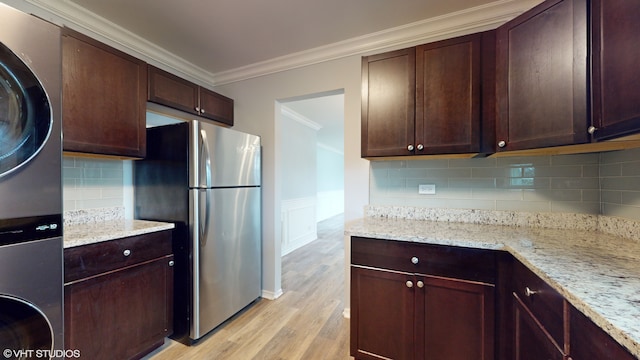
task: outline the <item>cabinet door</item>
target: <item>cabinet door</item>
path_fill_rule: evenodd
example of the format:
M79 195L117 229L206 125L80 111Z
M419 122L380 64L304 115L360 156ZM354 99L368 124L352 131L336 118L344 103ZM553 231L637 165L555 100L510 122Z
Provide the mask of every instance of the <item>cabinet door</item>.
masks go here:
M494 306L494 286L482 283L453 279L428 276L417 276L416 293L417 312L416 335L418 347L416 354L416 359L427 359L490 360L494 359L494 348L495 334L494 319L495 315Z
M514 360L562 360L565 358L562 350L527 307L520 300L516 294L513 294L514 310Z
M172 333L172 311L173 267L168 263L173 260L173 254L157 259L65 285L65 348L80 350L83 358L94 359L128 359L140 356L163 343L166 336Z
M362 90L361 153L362 157L393 156L412 155L414 146L415 98L415 47L367 57L362 59Z
M200 116L220 122L228 125L233 126L234 122L234 101L231 99L207 89L200 87Z
M75 32L65 29L62 40L63 120L63 147L65 151L131 157L144 157L146 150L146 99L147 77L146 64L142 61Z
M498 151L528 149L589 142L587 108L587 49L586 0L548 0L501 26L497 33L497 131Z
M152 102L167 106L173 108L193 114L200 114L196 109L198 106L198 94L199 88L197 85L163 70L150 65L148 67L148 100Z
M481 55L482 33L462 37L419 46L416 49L416 113L415 130L416 154L472 153L480 151L481 91Z
M605 139L640 131L640 68L637 63L640 56L640 23L637 18L640 13L640 1L634 0L593 0L592 5L592 33L593 115L594 125L597 129L594 134L595 139Z
M572 307L570 311L570 322L571 360L632 360L637 358L630 353L583 314Z
M411 281L410 286L416 280L412 274L351 266L351 314L350 353L357 359L377 359L381 358L398 359L414 359L414 322L415 318L414 287L408 287L407 282Z

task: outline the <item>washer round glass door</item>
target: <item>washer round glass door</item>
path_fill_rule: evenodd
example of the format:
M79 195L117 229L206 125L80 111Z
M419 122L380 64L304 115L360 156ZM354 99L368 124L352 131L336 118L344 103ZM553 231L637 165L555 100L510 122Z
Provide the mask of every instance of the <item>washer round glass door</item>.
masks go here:
M23 359L32 358L37 351L51 353L53 350L53 331L50 323L43 313L33 305L21 299L9 296L0 295L0 346L3 352L0 358L7 359Z
M24 62L2 43L0 43L0 178L16 170L36 156L46 142L50 134L53 121L48 97L40 82Z

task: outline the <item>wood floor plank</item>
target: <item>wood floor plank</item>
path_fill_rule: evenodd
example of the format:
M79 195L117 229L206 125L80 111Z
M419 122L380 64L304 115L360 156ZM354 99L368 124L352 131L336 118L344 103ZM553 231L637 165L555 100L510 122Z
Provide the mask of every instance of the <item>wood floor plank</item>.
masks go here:
M318 239L286 255L282 260L282 281L283 295L275 300L261 299L190 347L168 339L163 347L146 356L143 360L185 360L189 359L240 360L250 359L263 360L308 360L323 359L332 360L353 359L349 354L349 321L343 317L344 303L344 221L342 216L335 216L318 224Z

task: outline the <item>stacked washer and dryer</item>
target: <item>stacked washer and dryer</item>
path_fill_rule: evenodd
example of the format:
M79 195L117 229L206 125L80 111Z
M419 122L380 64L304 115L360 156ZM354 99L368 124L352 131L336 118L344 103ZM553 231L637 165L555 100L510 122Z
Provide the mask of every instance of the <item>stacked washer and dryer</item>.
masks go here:
M61 165L61 53L59 27L0 3L0 309L0 359L64 358L63 333L63 265Z

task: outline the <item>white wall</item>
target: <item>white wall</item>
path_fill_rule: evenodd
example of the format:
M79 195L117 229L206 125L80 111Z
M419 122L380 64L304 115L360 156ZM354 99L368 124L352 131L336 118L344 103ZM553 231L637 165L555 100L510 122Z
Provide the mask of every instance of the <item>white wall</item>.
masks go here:
M321 221L344 212L344 153L318 143L317 152L317 187L318 191L317 196L317 221Z
M280 214L282 194L280 172L281 165L277 162L281 157L276 143L282 142L280 124L274 120L280 112L278 101L304 95L343 89L345 96L345 128L344 161L345 223L363 216L363 208L368 202L368 184L369 162L360 158L360 132L361 60L358 55L340 59L216 87L215 90L235 100L235 129L261 135L263 147L263 289L266 296L278 296L281 292L281 260L280 255L281 223ZM349 243L345 240L345 252L349 255ZM347 272L345 272L347 290L349 285Z
M316 154L317 130L312 128L293 119L284 113L280 117L282 132L281 141L278 145L281 147L282 161L282 166L280 170L283 174L282 179L282 199L284 200L308 197L315 197L317 192L316 165Z
M317 169L316 160L317 124L312 124L308 121L302 121L290 111L283 111L280 117L276 117L275 122L280 121L282 133L278 145L282 156L281 161L282 196L281 211L282 232L281 243L281 255L283 256L317 239L316 204L317 185L316 173Z

